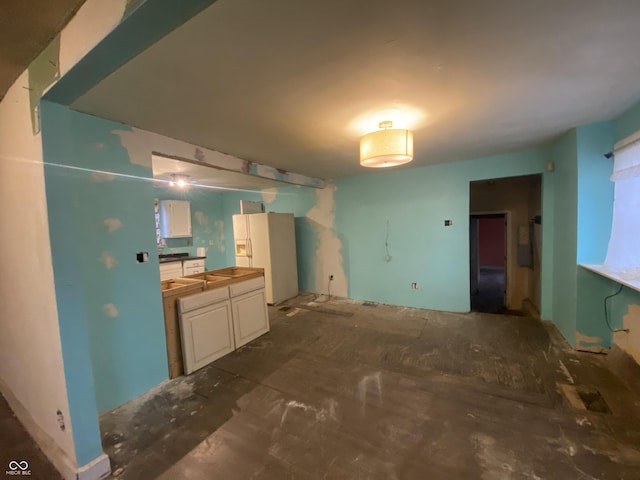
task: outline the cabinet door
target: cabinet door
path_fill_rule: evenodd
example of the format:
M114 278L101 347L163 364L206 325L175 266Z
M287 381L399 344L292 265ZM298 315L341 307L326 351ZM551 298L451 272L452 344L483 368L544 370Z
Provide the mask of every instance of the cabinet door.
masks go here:
M227 300L181 315L180 322L185 373L188 374L233 351L235 347L234 342L230 300Z
M164 200L160 202L161 228L163 238L173 238L192 237L191 225L190 202L186 201L172 200Z
M236 349L265 333L269 331L269 321L264 288L233 298L232 297L233 325Z

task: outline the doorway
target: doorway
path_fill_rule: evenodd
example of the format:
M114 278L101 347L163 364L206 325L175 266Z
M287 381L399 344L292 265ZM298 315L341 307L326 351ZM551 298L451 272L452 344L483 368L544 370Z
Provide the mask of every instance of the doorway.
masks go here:
M506 295L507 281L506 277L507 239L508 225L506 213L489 213L470 215L470 271L471 275L470 284L471 289L470 296L472 311L491 313L497 313L504 309L506 304Z
M540 294L542 214L541 209L541 174L474 181L470 182L470 201L469 205L470 221L470 301L472 311L517 315L539 316Z

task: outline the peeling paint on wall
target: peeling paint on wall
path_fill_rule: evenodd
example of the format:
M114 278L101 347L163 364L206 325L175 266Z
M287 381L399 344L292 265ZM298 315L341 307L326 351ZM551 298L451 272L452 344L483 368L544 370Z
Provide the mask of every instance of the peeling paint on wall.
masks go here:
M623 317L623 329L628 330L628 332L622 331L615 333L613 341L617 345L624 351L633 357L636 362L640 365L640 305L634 304L629 305L627 313Z
M263 189L261 192L263 201L268 204L274 202L277 196L278 189L274 187L273 188Z
M123 226L122 222L117 218L107 218L104 220L104 224L107 228L108 233L112 233L122 228Z
M103 251L101 255L98 259L105 267L107 269L111 269L115 267L117 263L117 261L111 252L105 251Z
M337 188L333 183L325 188L316 190L317 201L315 206L308 212L306 216L316 235L318 245L315 256L315 291L319 293L327 292L329 275L334 275L330 286L331 294L344 297L348 296L347 280L343 266L342 245L336 233L334 224L335 218L335 207L334 194Z
M161 156L195 162L229 171L233 171L269 179L273 179L296 185L309 186L321 189L325 184L324 180L288 172L284 174L273 167L263 165L216 151L200 147L181 141L143 130L133 128L129 130L113 130L112 133L119 136L122 147L126 149L131 163L151 168L152 164L152 154L156 154Z
M103 305L102 309L104 314L109 317L113 318L118 317L119 313L119 312L117 308L113 303L111 303Z
M592 348L597 346L600 351L603 340L602 338L595 336L591 336L585 335L579 332L575 332L575 344L578 349L587 349Z
M28 69L29 91L29 95L31 115L32 130L34 134L40 133L40 122L39 105L42 95L48 87L54 83L60 76L59 53L60 55L60 36L58 35L53 40L31 64Z

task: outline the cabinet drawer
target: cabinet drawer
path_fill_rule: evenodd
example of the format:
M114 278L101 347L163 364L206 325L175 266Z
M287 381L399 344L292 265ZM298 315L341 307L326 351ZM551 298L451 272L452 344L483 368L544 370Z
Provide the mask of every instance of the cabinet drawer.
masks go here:
M183 314L206 306L221 301L229 299L229 294L228 287L222 287L195 294L178 298L178 311Z
M160 264L160 274L161 280L166 280L179 277L183 275L182 262L172 262L168 263Z
M185 267L184 270L184 275L186 276L201 273L205 271L205 270L204 266L197 266L195 267Z
M200 267L204 268L205 264L205 259L193 259L191 260L187 260L183 261L183 267L184 269L188 269L196 267Z
M260 276L262 277L255 278L241 282L230 285L230 291L231 297L233 297L262 288L264 288L265 284L264 277Z

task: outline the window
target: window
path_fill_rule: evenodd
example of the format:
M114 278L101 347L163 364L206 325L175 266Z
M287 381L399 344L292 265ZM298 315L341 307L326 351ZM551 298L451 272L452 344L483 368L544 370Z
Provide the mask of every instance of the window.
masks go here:
M640 235L640 131L616 144L614 151L614 170L611 179L615 184L615 191L613 221L612 228L605 265L616 269L620 277L629 280L640 280L640 248L638 248Z

